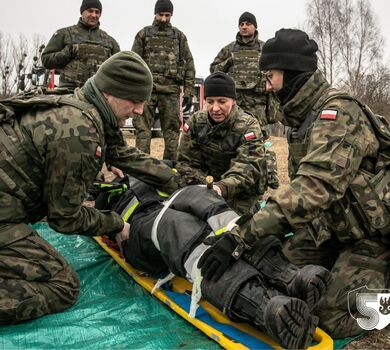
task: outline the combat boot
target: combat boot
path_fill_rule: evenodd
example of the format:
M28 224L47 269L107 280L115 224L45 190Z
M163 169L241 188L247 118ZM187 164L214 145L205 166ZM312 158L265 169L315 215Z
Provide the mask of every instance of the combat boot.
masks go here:
M302 300L286 296L274 289L265 285L259 276L257 276L247 281L237 292L229 309L228 316L235 321L251 323L271 337L284 348L289 349L305 349L310 345L318 322L318 317L312 316L306 303Z
M326 268L316 265L308 265L300 268L289 262L282 251L282 246L280 240L274 236L268 236L255 242L251 249L243 254L244 259L258 270L264 278L267 283L287 295L304 300L307 304L311 312L317 307L321 298L326 292L330 283L331 278L331 274Z

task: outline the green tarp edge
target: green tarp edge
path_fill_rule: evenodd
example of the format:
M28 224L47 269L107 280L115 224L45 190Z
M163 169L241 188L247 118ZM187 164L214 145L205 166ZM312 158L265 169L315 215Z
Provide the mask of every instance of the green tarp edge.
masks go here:
M208 338L198 330L154 298L134 281L93 239L74 235L70 236L59 234L49 228L46 223L38 223L33 226L39 234L53 245L77 271L81 282L81 291L80 298L74 306L59 314L49 315L36 320L13 326L0 326L0 350L22 349L128 349L216 349L220 348L218 344Z
M61 313L47 316L21 324L12 326L0 326L0 350L25 349L101 349L105 348L120 349L216 349L221 347L154 298L140 286L91 238L74 235L69 236L60 234L50 229L46 223L38 223L33 226L41 236L54 246L76 270L80 278L81 284L80 298L74 306ZM340 349L359 337L348 338L335 340L334 349Z

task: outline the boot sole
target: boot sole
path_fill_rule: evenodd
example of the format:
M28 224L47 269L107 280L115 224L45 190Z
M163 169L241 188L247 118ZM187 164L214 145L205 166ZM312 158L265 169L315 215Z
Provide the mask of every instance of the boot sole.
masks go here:
M310 312L313 312L317 307L322 297L327 291L331 281L331 273L326 269L320 266L314 265L307 265L302 268L300 272L301 278L297 278L294 282L293 290L297 292L301 286L306 285L305 293L301 293L302 297L301 299L305 301L309 308ZM292 293L291 295L298 296L298 291L296 294ZM308 276L312 276L307 279Z
M311 344L317 323L318 323L318 318L311 315L308 307L305 302L299 299L285 296L276 296L270 300L266 308L264 316L265 324L266 329L269 335L273 337L283 348L290 349L305 349Z

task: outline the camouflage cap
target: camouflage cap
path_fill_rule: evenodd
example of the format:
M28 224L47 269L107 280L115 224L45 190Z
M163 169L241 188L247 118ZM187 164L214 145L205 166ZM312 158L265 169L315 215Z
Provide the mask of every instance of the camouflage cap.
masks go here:
M100 91L108 93L116 97L129 100L139 100L144 101L149 99L152 91L153 79L150 70L147 65L139 55L131 51L122 51L115 54L105 61L100 67L94 77L96 86Z

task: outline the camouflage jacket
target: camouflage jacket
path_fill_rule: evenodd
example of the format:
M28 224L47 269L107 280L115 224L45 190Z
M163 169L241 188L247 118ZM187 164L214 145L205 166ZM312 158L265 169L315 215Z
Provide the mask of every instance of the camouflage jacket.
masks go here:
M140 55L148 65L153 75L154 85L154 92L161 93L178 93L180 86L184 86L184 96L194 96L195 68L193 59L186 36L178 29L172 26L170 23L163 27L159 26L155 19L152 26L145 27L136 34L132 48L132 50Z
M42 55L42 62L46 69L57 69L60 73L60 86L72 88L81 87L89 77L93 75L101 64L110 56L120 51L118 43L110 36L98 26L92 28L85 25L81 20L75 25L57 30L48 43Z
M87 190L94 180L104 161L113 165L149 184L169 192L177 189L176 177L171 168L161 162L127 145L120 133L114 138L108 136L107 127L95 106L88 103L81 89L76 89L74 95L58 96L51 95L45 98L67 98L80 107L61 104L54 108L32 108L26 113L17 117L12 124L8 122L0 124L0 147L2 151L0 158L0 200L2 204L0 210L0 222L34 222L46 216L50 226L58 232L91 235L111 234L120 231L123 226L123 220L115 213L99 211L82 205ZM6 240L12 240L12 237L0 237L0 242Z
M265 206L237 231L249 244L256 239L269 234L282 235L303 226L314 229L310 231L317 246L327 240L334 234L342 241L355 241L365 237L360 226L350 221L346 213L351 212L347 198L366 161L370 159L376 159L379 145L373 129L365 114L356 102L351 100L336 98L323 105L330 93L330 86L320 71L316 71L289 102L283 108L285 124L292 128L289 138L289 168L292 181L287 185L280 187L270 198ZM368 191L366 186L362 191Z
M207 111L200 111L191 116L189 120L185 125L180 141L178 155L179 167L186 163L196 173L213 176L215 181L222 183L227 189L226 200L231 200L236 197L259 197L264 190L266 175L266 168L262 132L258 122L254 117L243 112L238 106L234 106L228 117L224 122L214 125L210 122Z
M279 121L281 117L279 109L279 104L273 95L265 92L266 81L264 76L259 69L259 62L264 42L258 39L258 32L256 31L253 39L245 43L239 31L236 36L236 40L222 48L210 66L210 72L221 71L230 75L235 82L237 93L237 103L242 109L255 115L258 119L261 126Z

